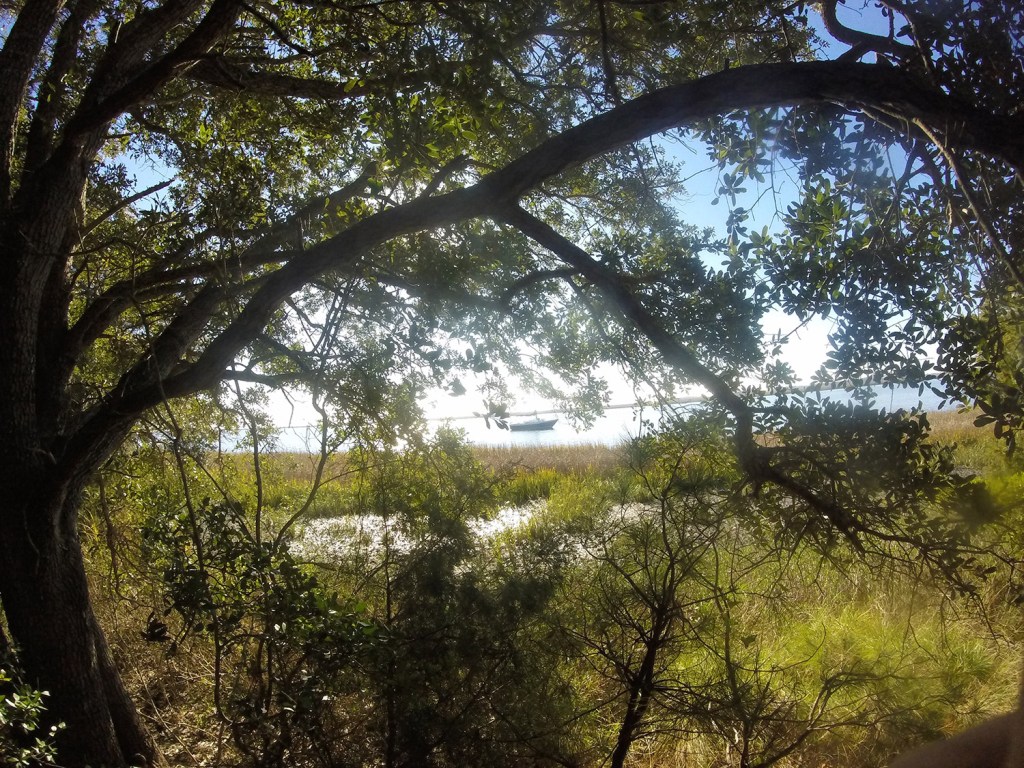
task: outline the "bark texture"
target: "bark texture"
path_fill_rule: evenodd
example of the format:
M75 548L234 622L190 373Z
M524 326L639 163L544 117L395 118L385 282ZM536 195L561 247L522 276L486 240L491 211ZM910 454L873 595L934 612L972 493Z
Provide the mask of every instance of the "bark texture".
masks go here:
M0 516L0 596L11 635L18 644L18 660L35 686L48 692L47 704L48 723L65 723L56 740L62 765L157 765L161 762L153 741L142 724L115 665L103 633L92 610L77 527L78 488L60 484L49 456L22 466L13 471L6 462L2 490L4 502Z

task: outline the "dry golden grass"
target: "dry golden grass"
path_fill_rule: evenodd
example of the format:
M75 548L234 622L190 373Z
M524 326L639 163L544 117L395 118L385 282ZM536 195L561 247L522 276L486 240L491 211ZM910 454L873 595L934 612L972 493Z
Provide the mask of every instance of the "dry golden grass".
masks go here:
M978 427L974 426L974 420L980 411L936 411L928 414L928 419L933 437L943 441L957 441L966 437L975 438L992 435L991 427Z
M286 483L308 483L313 480L320 457L317 455L298 452L268 452L262 454L260 459L263 472ZM242 476L250 476L253 472L253 458L251 453L243 452L221 453L215 457L211 456L209 466L215 466L217 462L226 468ZM324 479L345 475L347 468L345 451L329 455L323 475Z
M586 473L606 474L624 466L623 447L592 443L554 446L474 446L472 450L476 459L492 470L519 468L530 470L552 470L561 474ZM940 442L985 442L993 437L991 427L975 427L973 422L977 412L944 411L927 414L933 437ZM281 452L264 455L272 471L276 471L285 482L309 482L312 478L317 457L297 452ZM344 476L346 456L343 451L330 457L324 477ZM251 471L251 456L244 454L225 455L224 459L241 471ZM764 441L770 443L770 439L762 435Z
M505 470L517 468L528 470L552 470L561 474L592 472L599 473L610 472L623 465L622 448L599 444L579 444L575 445L525 447L503 446L472 446L473 454L484 466L494 470ZM318 457L297 452L276 452L264 454L262 458L265 473L270 473L286 483L307 483L312 480ZM244 453L221 454L218 459L240 475L252 473L252 456ZM350 468L346 466L346 452L338 452L330 457L324 474L325 478L344 476Z
M512 467L521 467L532 470L549 469L563 474L593 472L600 474L613 471L623 465L622 449L601 444L581 444L579 445L523 447L507 446L498 447L488 446L473 447L473 452L478 461L491 469L506 469Z

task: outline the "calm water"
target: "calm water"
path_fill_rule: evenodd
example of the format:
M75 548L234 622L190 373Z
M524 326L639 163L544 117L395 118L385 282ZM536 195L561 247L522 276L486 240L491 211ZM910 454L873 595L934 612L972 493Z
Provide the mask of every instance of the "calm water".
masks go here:
M568 422L563 413L542 414L542 418L558 417L559 421L552 430L537 432L512 432L498 429L492 424L488 430L482 418L451 420L449 425L465 431L468 441L476 445L487 445L521 447L584 444L599 444L614 445L638 434L642 428L642 421L657 423L659 415L655 408L649 407L640 411L629 407L609 410L589 428L576 429ZM889 410L919 408L929 411L938 410L941 400L928 389L919 395L917 387L900 387L892 389L874 387L875 406ZM848 402L853 391L838 389L820 392L821 397ZM945 410L956 410L957 404L946 404Z
M553 430L537 432L511 432L496 428L492 422L489 430L481 418L460 418L446 422L439 420L429 422L435 427L445 423L464 431L469 442L476 445L524 447L584 444L616 445L638 434L646 423L657 425L660 416L656 408L650 407L639 409L629 407L609 409L590 428L575 428L562 413L540 412L542 418L559 418ZM927 389L920 395L916 387L900 387L893 389L874 387L875 406L889 410L919 408L929 411L938 410L941 400ZM276 449L287 451L305 451L315 443L318 432L315 427L284 427L279 434ZM847 402L851 399L852 390L835 389L820 392L820 397ZM957 404L947 404L946 410L955 410ZM526 421L526 416L511 421Z

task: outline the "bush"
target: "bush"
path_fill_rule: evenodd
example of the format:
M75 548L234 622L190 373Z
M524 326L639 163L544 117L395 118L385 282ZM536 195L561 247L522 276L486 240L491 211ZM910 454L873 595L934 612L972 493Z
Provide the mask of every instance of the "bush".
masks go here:
M36 690L22 681L16 666L5 659L0 658L0 765L16 768L23 766L52 765L56 754L54 739L61 725L52 725L46 730L41 723L45 707L43 701L48 692Z
M333 730L334 702L359 653L376 639L377 628L363 617L363 607L326 589L310 570L296 560L284 539L259 540L252 536L241 507L232 503L205 503L194 511L185 510L175 517L158 516L142 531L149 560L162 570L165 606L161 614L152 614L147 629L151 641L168 642L171 653L189 637L211 638L216 655L217 687L224 692L217 705L221 716L230 722L235 745L253 766L334 764L328 749L325 753L322 734ZM179 625L173 635L163 618Z

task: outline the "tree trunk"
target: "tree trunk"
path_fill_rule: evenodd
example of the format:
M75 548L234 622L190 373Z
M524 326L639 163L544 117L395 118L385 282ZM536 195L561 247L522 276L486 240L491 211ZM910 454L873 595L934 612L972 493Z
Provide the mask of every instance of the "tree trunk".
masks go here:
M662 636L659 625L647 645L639 670L630 682L626 711L623 716L616 742L611 758L610 768L623 768L630 749L649 708L651 695L654 686L655 666Z
M0 511L0 596L10 635L28 682L46 692L47 723L64 723L57 737L58 763L69 768L92 766L163 765L161 757L143 725L117 671L104 636L92 610L77 527L77 506L81 495L74 489L52 488L53 473L35 467L19 473L7 465L1 489L3 506Z

